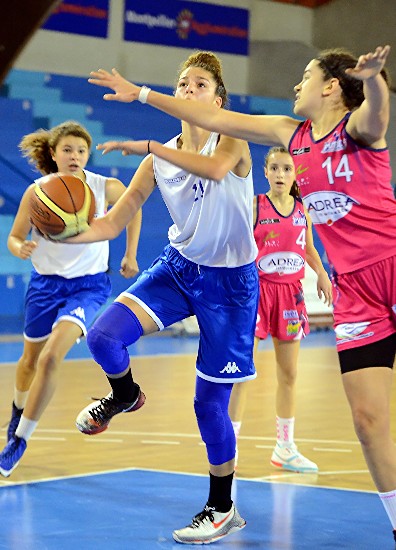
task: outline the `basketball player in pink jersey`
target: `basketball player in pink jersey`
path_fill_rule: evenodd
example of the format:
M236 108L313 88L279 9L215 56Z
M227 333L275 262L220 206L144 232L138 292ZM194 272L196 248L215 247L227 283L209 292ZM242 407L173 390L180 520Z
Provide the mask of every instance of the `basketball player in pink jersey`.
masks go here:
M306 213L301 200L292 157L283 146L270 148L265 160L265 174L271 189L265 194L260 194L254 197L253 212L254 235L258 250L256 261L259 275L260 295L255 333L255 354L260 340L272 336L275 352L278 384L276 394L276 423L277 441L271 457L271 464L276 467L302 473L318 472L318 466L300 453L294 441L295 408L297 364L301 339L309 333L308 319L301 280L304 276L306 260L317 275L317 290L319 299L323 297L328 306L332 303L332 290L331 283L313 243L312 223ZM231 396L229 410L236 437L238 436L245 407L249 383L234 384Z
M391 186L390 158L385 137L389 123L389 89L384 66L391 47L385 46L356 58L342 48L322 51L306 65L301 82L295 86L294 114L307 119L304 123L291 117L242 114L182 100L135 85L125 79L115 70L110 73L103 70L91 73L90 83L111 88L115 93L105 95L104 99L128 102L138 100L203 128L258 143L287 147L293 156L303 201L318 231L334 270L334 323L343 384L351 409L356 433L372 477L396 535L396 448L391 436L390 421L390 403L396 345L396 257L395 252L396 232L396 205Z

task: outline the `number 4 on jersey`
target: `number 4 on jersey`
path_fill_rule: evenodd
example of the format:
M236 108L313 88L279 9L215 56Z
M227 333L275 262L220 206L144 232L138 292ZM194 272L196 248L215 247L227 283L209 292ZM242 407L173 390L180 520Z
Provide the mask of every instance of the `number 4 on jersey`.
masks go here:
M304 250L306 245L306 228L303 228L296 240L296 244L301 246L302 250Z

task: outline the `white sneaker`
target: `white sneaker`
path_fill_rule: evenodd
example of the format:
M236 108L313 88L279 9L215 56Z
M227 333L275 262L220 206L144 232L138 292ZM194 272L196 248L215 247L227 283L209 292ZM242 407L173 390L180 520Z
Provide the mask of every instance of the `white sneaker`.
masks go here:
M318 471L318 467L316 464L305 457L299 452L296 445L294 444L282 446L277 443L272 454L271 461L270 461L273 466L286 470L302 473L310 473Z
M209 544L222 538L245 527L246 521L241 517L236 509L233 503L230 511L225 513L218 512L213 508L206 505L203 511L198 514L192 519L192 523L184 528L173 531L173 537L176 542L184 544Z

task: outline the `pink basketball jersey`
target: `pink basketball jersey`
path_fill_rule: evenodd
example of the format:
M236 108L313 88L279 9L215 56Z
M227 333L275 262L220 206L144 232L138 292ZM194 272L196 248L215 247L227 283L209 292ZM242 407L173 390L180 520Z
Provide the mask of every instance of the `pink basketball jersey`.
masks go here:
M328 135L317 141L313 140L310 120L302 122L296 130L290 142L289 150L293 157L296 169L297 179L306 209L310 215L325 248L330 262L338 274L351 272L382 260L395 254L396 230L396 204L391 185L390 157L388 149L374 149L359 145L345 132L350 113Z
M254 235L258 250L258 255L256 261L260 278L277 283L289 283L297 281L304 277L306 250L306 241L307 221L301 201L296 199L293 209L289 216L284 216L279 213L267 195L259 194L257 198L257 219L254 230Z

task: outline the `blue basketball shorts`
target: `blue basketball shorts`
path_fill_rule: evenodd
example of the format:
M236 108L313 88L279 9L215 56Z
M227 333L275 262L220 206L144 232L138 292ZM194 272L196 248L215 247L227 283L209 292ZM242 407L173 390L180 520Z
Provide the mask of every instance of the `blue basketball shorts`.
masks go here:
M100 307L105 304L111 292L111 285L107 273L101 273L68 279L57 275L41 275L33 270L25 298L25 318L24 335L27 340L34 341L40 341L48 338L53 328L61 321L67 320L76 323L81 329L84 336L87 332L87 328L92 324Z
M137 302L152 318L158 326L160 330L192 315L196 315L200 330L200 339L196 365L197 375L206 380L214 382L239 382L255 378L256 374L253 359L253 345L258 303L258 273L254 262L241 267L231 268L201 266L184 258L176 249L168 245L158 259L122 294Z

